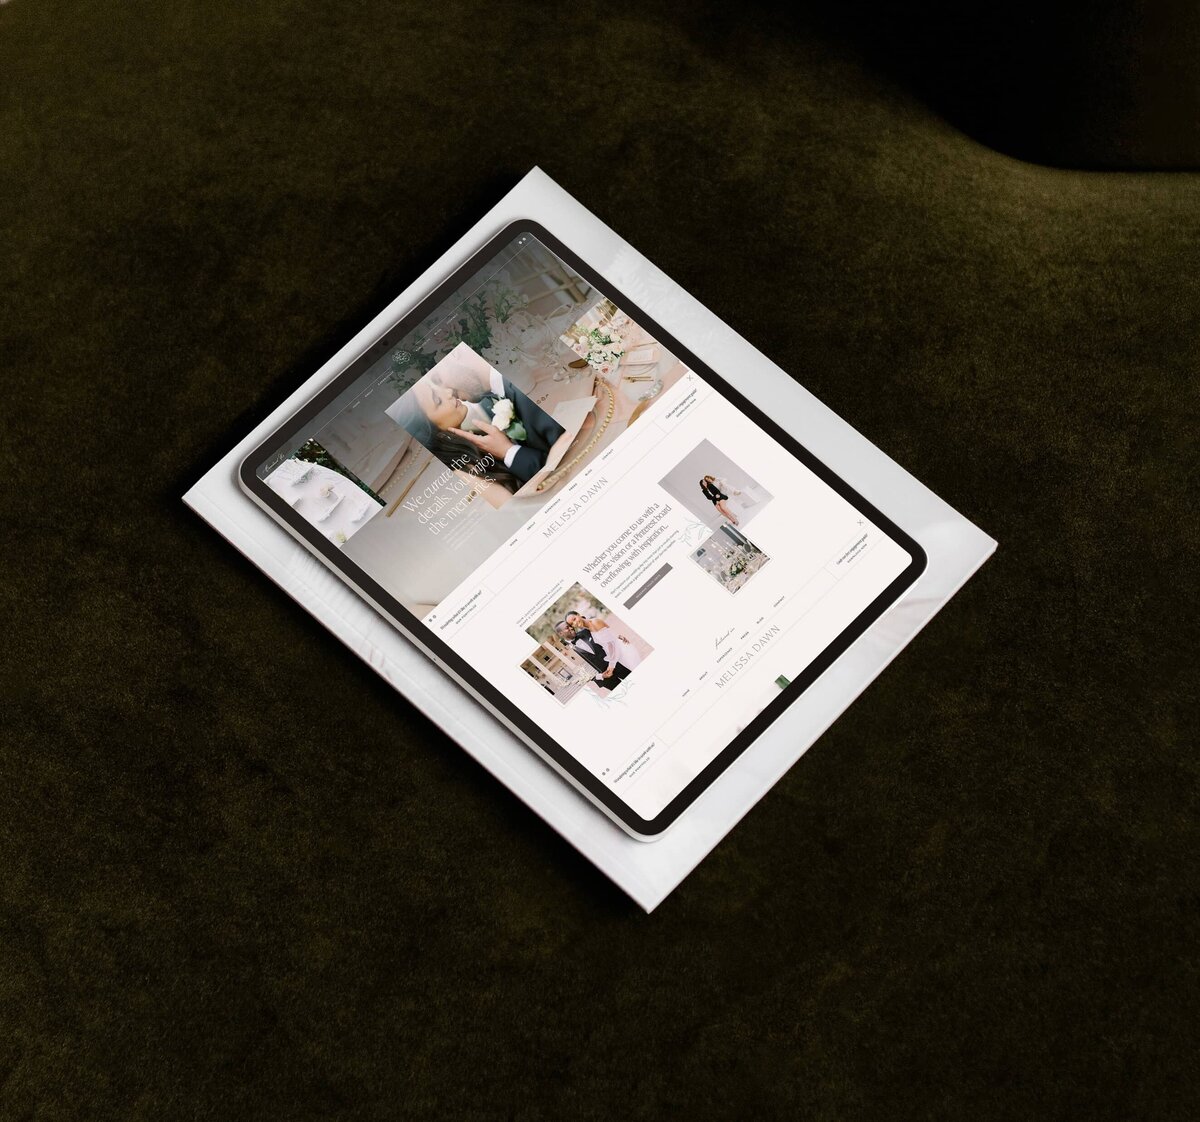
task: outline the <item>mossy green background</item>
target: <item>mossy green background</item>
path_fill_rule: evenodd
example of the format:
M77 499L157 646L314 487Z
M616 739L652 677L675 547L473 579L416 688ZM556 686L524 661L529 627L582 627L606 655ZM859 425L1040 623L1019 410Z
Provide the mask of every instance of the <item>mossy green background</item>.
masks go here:
M1197 1108L1198 948L1195 523L1200 176L1051 170L997 154L954 129L852 43L755 6L226 3L203 5L15 0L0 8L0 360L3 364L4 733L0 756L0 1116L6 1119L613 1118L1189 1118ZM191 513L179 497L208 466L536 163L835 410L1002 543L999 553L665 904L648 918Z

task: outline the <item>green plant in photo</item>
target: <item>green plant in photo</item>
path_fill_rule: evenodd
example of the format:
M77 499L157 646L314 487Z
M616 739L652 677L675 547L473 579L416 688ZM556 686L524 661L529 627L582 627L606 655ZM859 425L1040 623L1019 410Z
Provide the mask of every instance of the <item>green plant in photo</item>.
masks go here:
M495 320L500 323L506 323L513 314L526 306L527 301L515 291L501 284L496 284L493 290L492 307Z
M479 293L474 299L466 301L463 306L463 316L459 319L457 327L450 331L450 348L464 342L478 353L488 348L491 343L491 330L489 325L485 293Z
M518 292L502 284L494 283L462 303L460 319L431 350L416 350L398 349L392 356L390 369L383 380L399 394L404 393L458 344L465 343L480 355L493 345L496 325L508 323L514 314L524 308L527 302Z

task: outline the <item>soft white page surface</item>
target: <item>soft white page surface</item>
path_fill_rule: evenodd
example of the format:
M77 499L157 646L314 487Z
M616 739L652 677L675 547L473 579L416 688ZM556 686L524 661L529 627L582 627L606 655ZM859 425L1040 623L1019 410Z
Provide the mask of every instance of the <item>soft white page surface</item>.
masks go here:
M461 240L241 442L218 461L187 493L184 501L503 782L647 911L657 906L824 731L991 554L997 544L930 491L691 297L539 170L533 170L497 204ZM235 478L241 459L395 321L509 222L522 218L537 220L755 404L769 412L785 429L916 539L928 553L928 567L916 584L774 723L656 843L634 841L565 782L481 706L463 703L463 692L408 641L245 496Z

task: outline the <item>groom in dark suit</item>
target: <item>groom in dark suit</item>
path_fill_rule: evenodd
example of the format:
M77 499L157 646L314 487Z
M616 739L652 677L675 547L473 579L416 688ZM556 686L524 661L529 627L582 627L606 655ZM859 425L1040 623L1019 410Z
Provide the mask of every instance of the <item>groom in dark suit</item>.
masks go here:
M508 426L507 434L511 435L518 427L525 435L518 434L514 440L517 450L505 463L523 484L544 468L549 450L565 431L552 417L506 379L502 379L503 396L514 404L514 421ZM479 400L490 412L494 409L497 395L487 394Z
M620 662L614 663L612 674L607 677L602 676L609 670L609 664L603 647L592 639L591 633L585 628L576 628L564 620L555 625L555 631L565 643L578 653L598 673L595 683L603 689L612 690L629 676L630 669Z
M473 444L482 452L491 455L512 473L523 486L545 466L549 450L565 431L553 418L510 382L493 369L485 387L479 380L458 375L453 377L432 375L435 383L455 392L467 407L467 414L460 427L449 430ZM512 406L508 416L496 415L497 403L504 399Z

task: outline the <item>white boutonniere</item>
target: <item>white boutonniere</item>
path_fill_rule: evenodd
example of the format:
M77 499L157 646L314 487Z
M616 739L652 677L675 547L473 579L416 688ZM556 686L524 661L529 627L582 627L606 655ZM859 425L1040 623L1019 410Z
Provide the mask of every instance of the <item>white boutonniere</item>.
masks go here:
M522 423L515 420L515 410L513 402L505 397L497 398L492 407L492 414L493 424L508 436L510 440L518 441L526 439L527 433Z

